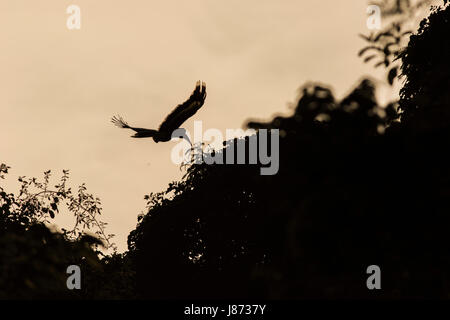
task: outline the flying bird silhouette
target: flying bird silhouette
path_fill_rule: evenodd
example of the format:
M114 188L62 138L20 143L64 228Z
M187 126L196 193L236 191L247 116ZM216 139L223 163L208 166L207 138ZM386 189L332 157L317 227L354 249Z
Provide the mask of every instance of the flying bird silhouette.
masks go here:
M121 128L131 129L137 132L131 137L136 138L146 138L151 137L156 143L170 141L172 136L186 139L192 146L192 144L187 135L185 129L180 127L184 122L195 114L203 105L206 98L206 83L199 81L197 81L195 89L189 98L183 103L178 105L166 118L161 124L158 130L132 127L120 116L114 116L112 119L112 123Z

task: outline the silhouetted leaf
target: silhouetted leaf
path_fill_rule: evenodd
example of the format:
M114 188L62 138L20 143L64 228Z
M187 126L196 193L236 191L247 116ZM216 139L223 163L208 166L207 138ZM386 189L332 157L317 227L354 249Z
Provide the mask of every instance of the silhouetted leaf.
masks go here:
M379 41L382 37L394 37L394 36L391 32L387 31L388 32L383 32L377 35L373 41L375 42Z
M366 47L359 51L358 56L362 56L363 54L369 50L374 50L378 51L383 52L383 49L375 46L370 46Z
M369 56L364 59L364 63L370 62L371 60L377 56L378 55L371 55Z
M388 81L390 85L392 85L394 80L397 75L398 69L397 71L397 67L395 67L391 69L388 74Z
M358 34L360 37L368 42L372 42L371 36L367 36L363 34Z

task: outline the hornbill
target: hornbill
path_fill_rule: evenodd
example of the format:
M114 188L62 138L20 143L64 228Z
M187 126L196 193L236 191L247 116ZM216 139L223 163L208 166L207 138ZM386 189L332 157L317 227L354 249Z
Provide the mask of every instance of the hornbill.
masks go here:
M183 103L178 105L166 118L161 124L158 130L132 127L120 116L114 116L112 119L112 123L121 128L133 129L137 133L130 137L137 138L144 138L151 137L156 143L170 141L172 136L177 137L184 138L192 145L186 133L185 129L180 127L185 121L191 117L203 106L206 96L206 83L199 81L197 81L195 89L189 98Z

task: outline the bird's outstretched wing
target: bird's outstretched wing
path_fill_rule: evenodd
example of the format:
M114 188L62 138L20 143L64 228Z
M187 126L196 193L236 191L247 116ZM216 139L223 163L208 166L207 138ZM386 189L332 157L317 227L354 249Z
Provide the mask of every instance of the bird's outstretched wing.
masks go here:
M158 131L152 129L138 128L129 126L127 122L120 116L114 116L111 121L112 123L120 128L124 128L131 129L137 132L136 133L136 134L131 137L138 138L154 137L157 133L158 135Z
M184 122L195 114L203 105L206 98L206 83L199 81L197 81L195 89L189 98L183 103L177 106L165 119L160 126L159 131L166 133L172 133L176 129L180 127Z

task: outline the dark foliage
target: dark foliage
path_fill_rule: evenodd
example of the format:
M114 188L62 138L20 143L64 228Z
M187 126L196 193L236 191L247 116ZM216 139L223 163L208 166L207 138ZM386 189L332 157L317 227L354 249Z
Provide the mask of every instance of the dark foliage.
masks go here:
M68 171L64 169L62 178L53 189L50 185L50 171L46 171L42 182L35 178L19 177L21 186L18 194L8 193L0 186L0 299L71 299L94 298L130 298L135 290L132 288L134 273L129 265L127 256L115 254L101 258L102 254L98 249L102 247L114 248L114 244L110 243L111 236L104 233L105 224L97 218L101 211L99 199L88 193L85 186L81 185L75 194L68 185ZM51 231L48 225L64 206L75 217L75 225L72 230ZM82 271L82 290L68 290L66 283L68 277L67 268L71 265L78 265ZM10 167L0 163L0 179L5 179Z
M229 297L312 298L376 297L381 298L431 297L447 298L450 291L450 170L447 159L450 131L432 119L416 118L418 124L426 123L429 130L413 130L409 121L397 122L395 108L381 109L375 100L373 85L365 80L343 100L337 102L328 88L312 84L304 87L294 114L289 117L278 117L268 123L249 122L252 128L280 128L280 172L273 176L261 176L256 166L196 164L189 167L185 181L171 185L166 192L149 197L150 210L129 237L130 253L137 269L138 295L147 298L216 298ZM403 56L403 72L408 80L402 91L402 109L406 118L411 113L410 104L415 103L415 110L425 110L433 104L450 111L448 84L448 41L447 36L449 9L435 11L411 42ZM372 264L380 265L383 273L383 291L373 292L366 289L366 267Z
M383 20L388 21L387 26L377 31L373 31L368 35L359 34L368 44L368 45L359 51L358 56L364 57L364 63L374 63L374 68L382 67L386 68L386 79L389 84L393 86L394 80L398 79L400 64L398 60L399 55L407 43L412 32L407 25L410 22L415 20L425 12L424 8L429 7L435 0L419 0L412 2L409 0L384 0L375 2L369 2L379 6Z
M401 53L400 57L402 61L402 73L405 77L406 81L400 93L401 97L401 102L400 107L404 112L402 117L405 121L409 121L416 129L423 130L438 129L448 127L450 119L450 112L448 107L450 103L450 97L449 93L450 83L449 63L448 59L450 52L450 43L446 36L450 31L450 10L441 10L436 8L429 18L422 21L419 30L416 34L411 36L409 44L405 50Z

